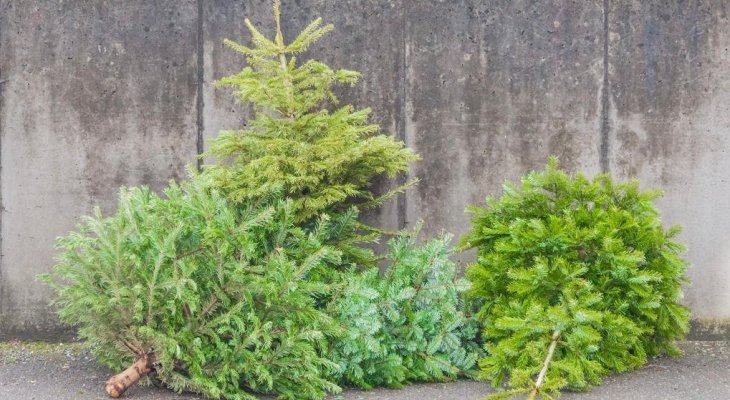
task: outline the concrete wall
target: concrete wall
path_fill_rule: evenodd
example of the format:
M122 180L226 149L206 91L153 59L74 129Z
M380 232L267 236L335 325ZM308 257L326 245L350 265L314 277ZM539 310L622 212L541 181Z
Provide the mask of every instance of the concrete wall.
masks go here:
M686 226L682 239L690 248L687 258L694 264L685 302L693 308L697 335L723 336L730 317L730 160L730 26L727 1L525 1L301 0L284 2L285 36L291 38L317 15L337 28L310 52L333 66L361 70L364 78L358 87L341 89L342 101L375 108L374 121L421 153L423 160L415 164L410 175L422 178L421 185L366 219L387 228L409 226L423 218L427 236L445 229L458 235L469 229L464 205L482 202L486 194L499 194L502 182L543 166L549 154L557 154L567 170L593 173L605 169L620 178L638 176L645 187L663 187L667 195L660 203L666 223ZM223 37L246 43L245 16L271 32L270 1L195 0L179 1L0 1L0 184L1 190L0 337L58 337L62 330L48 305L50 292L32 279L52 266L54 236L63 235L96 204L112 211L118 185L148 184L156 188L184 175L184 168L219 130L243 126L248 113L226 91L212 88L213 80L241 69L243 58L221 46ZM469 252L458 259L469 261Z
M0 8L0 95L1 194L2 198L0 281L0 335L41 337L54 334L59 324L53 310L48 307L50 291L33 279L36 274L48 270L52 264L54 238L73 229L80 214L88 213L97 204L107 211L113 210L119 185L147 184L161 189L169 179L184 176L184 166L196 155L196 34L197 6L195 1L140 1L121 8L112 1L2 1Z

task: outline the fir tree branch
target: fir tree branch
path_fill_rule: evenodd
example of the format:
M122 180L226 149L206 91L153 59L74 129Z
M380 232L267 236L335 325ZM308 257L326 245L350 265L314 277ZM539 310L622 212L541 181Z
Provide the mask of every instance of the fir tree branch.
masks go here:
M190 321L192 317L190 308L189 304L185 303L183 306L183 313L187 321Z
M203 251L207 249L207 247L205 246L201 246L196 248L195 248L184 253L178 255L172 260L174 261L178 261L184 258L194 255Z
M118 337L118 340L134 354L138 357L143 355L145 352L141 349L139 349L128 341L122 337L120 337L122 336Z

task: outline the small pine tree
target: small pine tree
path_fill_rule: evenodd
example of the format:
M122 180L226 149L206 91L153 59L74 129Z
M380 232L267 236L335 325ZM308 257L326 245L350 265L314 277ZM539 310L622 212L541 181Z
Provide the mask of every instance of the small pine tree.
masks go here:
M332 29L332 25L321 26L321 19L317 19L304 29L294 41L285 45L280 23L279 0L274 3L276 36L272 41L258 31L247 18L245 22L252 36L253 48L226 40L229 47L245 55L249 65L239 73L219 80L217 85L234 88L239 101L253 103L255 115L245 130L225 131L212 141L210 150L204 155L214 157L222 163L205 166L205 176L237 203L278 194L292 198L298 222L308 221L324 211L339 212L355 204L366 207L378 205L415 182L410 182L376 198L370 188L373 178L382 174L392 177L407 170L409 162L418 158L414 153L392 137L376 134L379 126L368 123L370 109L355 110L350 104L331 111L324 106L339 103L332 89L336 83L355 84L360 76L357 72L342 69L334 70L317 60L309 60L298 66L295 55L301 53Z
M522 179L522 188L506 184L501 199L487 198L487 208L472 207L472 230L463 240L463 248L477 248L477 262L466 269L472 285L469 295L480 308L478 315L488 356L480 361L481 377L498 386L507 378L512 390L495 395L495 399L528 392L531 399L539 394L545 398L562 388L585 390L608 374L638 368L646 362L647 357L664 353L675 355L680 352L672 341L682 338L687 330L688 309L678 303L687 263L679 257L684 248L673 240L680 228L662 229L658 211L651 202L661 195L658 191L641 192L636 181L624 184L615 184L608 175L600 174L591 182L582 175L571 178L558 169L557 160L552 157L545 171L531 173Z
M79 327L79 336L89 344L101 362L116 370L132 364L127 370L109 380L106 389L115 398L145 374L154 371L157 378L174 389L199 392L210 398L256 399L247 392L272 393L283 399L320 399L328 391L338 391L338 386L327 378L337 366L326 358L327 342L342 333L338 322L329 316L319 305L329 294L329 286L309 277L340 263L339 253L323 243L336 227L323 218L314 230L305 232L293 225L292 202L284 201L234 208L220 195L204 188L194 180L181 186L172 185L165 192L166 200L143 188L121 190L118 212L106 219L99 214L85 218L78 231L57 241L61 252L53 272L41 278L57 290L56 304L62 321Z
M389 241L389 264L382 275L375 269L345 276L346 286L340 297L330 303L330 313L343 324L346 334L333 343L331 359L339 365L337 374L344 382L368 389L377 386L400 387L410 381L448 381L467 373L475 364L479 350L475 340L477 332L476 321L465 314L462 293L469 286L465 279L456 277L456 266L448 259L451 254L449 244L450 236L446 235L419 246L414 242L417 232L404 234Z

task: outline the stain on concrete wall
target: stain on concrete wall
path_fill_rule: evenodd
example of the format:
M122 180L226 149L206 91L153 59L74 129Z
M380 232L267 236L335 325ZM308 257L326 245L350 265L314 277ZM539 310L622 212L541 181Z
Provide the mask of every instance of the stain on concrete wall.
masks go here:
M57 319L49 306L50 291L33 279L36 274L48 270L52 264L54 238L71 230L81 214L89 213L96 204L107 212L113 210L119 186L145 184L160 189L171 179L184 177L184 167L195 155L195 86L195 1L168 1L146 2L122 7L114 2L23 1L3 3L1 29L2 53L0 64L3 83L1 116L2 152L2 258L0 266L0 335L19 334L40 337L58 327Z
M547 3L523 1L450 1L431 3L427 6L411 3L408 9L406 51L407 84L406 107L408 111L406 129L408 141L424 158L415 166L415 172L424 182L408 195L409 222L422 217L426 222L426 233L433 234L443 229L460 235L469 229L469 216L463 212L467 204L482 204L486 195L499 195L504 180L514 180L531 169L542 168L551 154L559 156L565 169L593 172L597 169L600 136L598 128L600 91L602 82L603 28L602 8L595 2L571 2L555 1Z
M666 225L679 224L685 228L679 239L689 247L687 257L694 265L687 273L692 282L687 289L685 302L691 307L695 318L730 318L730 200L730 153L730 22L728 18L729 6L726 0L701 2L612 2L610 13L609 52L612 112L610 171L616 176L623 178L638 177L643 187L660 187L666 192L659 204Z
M282 6L286 37L290 39L318 15L337 28L309 52L334 67L360 70L364 75L360 85L338 89L343 103L374 108L373 121L418 151L424 158L410 171L422 184L381 210L364 215L368 222L390 229L413 225L422 218L426 237L445 230L462 235L468 228L467 204L481 204L486 195L500 195L503 180L515 180L531 169L541 168L550 154L559 156L565 169L593 174L602 168L621 178L639 177L645 187L663 187L667 194L660 204L666 223L686 226L682 239L691 248L687 258L694 264L686 299L699 320L730 318L730 219L729 184L730 114L730 27L727 2L592 1L460 0L438 1L386 0L288 0ZM47 304L50 293L32 278L52 266L53 238L70 230L78 217L97 204L111 212L119 185L148 184L159 190L168 180L183 177L185 164L195 162L196 151L221 130L243 128L251 110L235 101L228 90L212 88L214 80L240 70L245 64L242 56L222 46L223 37L244 43L250 39L242 21L247 16L267 33L274 31L269 1L199 0L120 3L0 0L0 83L0 201L3 207L0 217L0 337L57 335L59 324ZM473 256L468 252L457 257L466 262Z

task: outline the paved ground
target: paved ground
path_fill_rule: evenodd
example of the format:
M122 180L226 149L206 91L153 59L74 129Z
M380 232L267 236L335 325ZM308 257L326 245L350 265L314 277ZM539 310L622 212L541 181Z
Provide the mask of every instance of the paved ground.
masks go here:
M641 370L608 378L602 385L587 393L566 393L560 398L567 400L663 400L667 399L730 400L730 342L686 342L681 344L685 351L685 356L678 359L663 358L652 360ZM0 400L67 400L106 399L102 385L111 372L99 366L75 345L34 346L17 344L1 344L0 349ZM413 385L403 390L375 390L367 392L351 390L339 395L332 396L330 400L373 400L377 399L408 400L481 400L492 391L488 385L471 381L461 381L453 383ZM123 396L130 400L191 400L201 398L190 394L179 395L165 389L133 387Z

